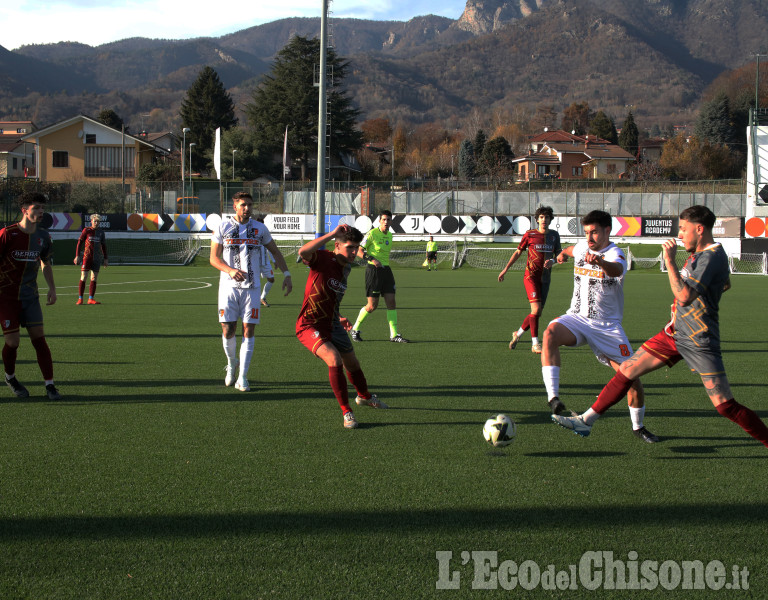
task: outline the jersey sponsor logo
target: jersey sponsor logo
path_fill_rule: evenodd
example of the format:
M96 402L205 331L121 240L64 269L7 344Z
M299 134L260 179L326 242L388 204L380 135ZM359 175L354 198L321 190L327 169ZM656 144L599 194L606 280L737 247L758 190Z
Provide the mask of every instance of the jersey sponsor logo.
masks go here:
M581 267L574 267L574 274L577 275L603 279L605 278L605 273L600 269L593 269Z
M34 262L40 259L39 258L40 252L37 250L14 250L12 253L12 259L22 262Z
M345 292L347 287L343 282L338 280L334 278L330 278L328 281L328 285L333 291L337 292Z
M259 246L260 244L258 239L252 238L227 238L223 241L225 245L242 245Z

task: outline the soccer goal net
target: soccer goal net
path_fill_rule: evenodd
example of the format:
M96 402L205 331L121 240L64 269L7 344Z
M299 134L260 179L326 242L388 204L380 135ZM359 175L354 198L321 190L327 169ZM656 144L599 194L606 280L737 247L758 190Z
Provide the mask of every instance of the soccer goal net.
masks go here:
M108 257L110 265L151 265L166 266L187 265L198 255L202 245L202 240L190 237L178 237L166 235L159 235L152 237L140 237L133 234L122 236L116 233L110 233L107 238Z

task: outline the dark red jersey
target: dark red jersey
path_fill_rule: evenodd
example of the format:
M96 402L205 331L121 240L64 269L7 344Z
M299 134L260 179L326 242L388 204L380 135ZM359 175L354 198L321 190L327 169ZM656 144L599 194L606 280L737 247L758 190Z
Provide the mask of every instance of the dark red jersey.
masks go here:
M339 306L347 287L347 278L351 268L351 264L343 265L339 264L334 253L326 250L318 250L309 265L310 271L305 290L303 303L297 320L296 327L297 332L309 327L313 327L325 334L330 334L334 320L339 320Z
M106 238L104 230L99 228L87 227L83 229L78 241L75 254L79 257L82 248L83 264L89 264L95 261L96 263L101 264L104 259L108 259L106 245Z
M518 246L518 250L522 251L527 250L528 254L524 277L527 279L540 281L544 279L548 280L550 275L551 269L544 269L544 262L555 257L561 252L560 237L558 232L554 230L548 230L544 233L540 233L537 229L531 229L526 232Z
M22 231L17 223L0 230L0 296L20 300L38 297L37 277L41 260L46 261L50 259L52 251L52 242L48 231L38 227L34 233L28 234Z

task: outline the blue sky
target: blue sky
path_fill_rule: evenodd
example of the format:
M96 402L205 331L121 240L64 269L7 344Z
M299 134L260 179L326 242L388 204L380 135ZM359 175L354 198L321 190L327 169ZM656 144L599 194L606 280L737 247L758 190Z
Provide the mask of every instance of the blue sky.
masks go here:
M18 25L5 27L0 34L0 45L11 51L22 45L70 41L96 45L131 37L182 39L204 36L216 37L260 24L290 17L319 17L322 9L322 0L286 0L277 2L266 0L233 0L219 4L204 0L19 0L3 3L4 22ZM458 19L464 10L466 0L333 0L329 3L330 17L406 21L417 16L432 14Z

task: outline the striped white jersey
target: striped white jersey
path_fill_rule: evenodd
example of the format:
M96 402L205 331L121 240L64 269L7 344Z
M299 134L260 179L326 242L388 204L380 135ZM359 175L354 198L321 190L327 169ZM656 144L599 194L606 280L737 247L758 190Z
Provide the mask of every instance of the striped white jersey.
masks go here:
M226 272L221 272L220 285L232 288L260 288L260 275L262 266L263 252L264 245L272 241L271 234L265 225L253 219L244 224L239 223L234 217L228 217L223 219L219 226L212 234L212 241L222 245L222 258L227 265L246 272L248 277L243 281L235 281Z

